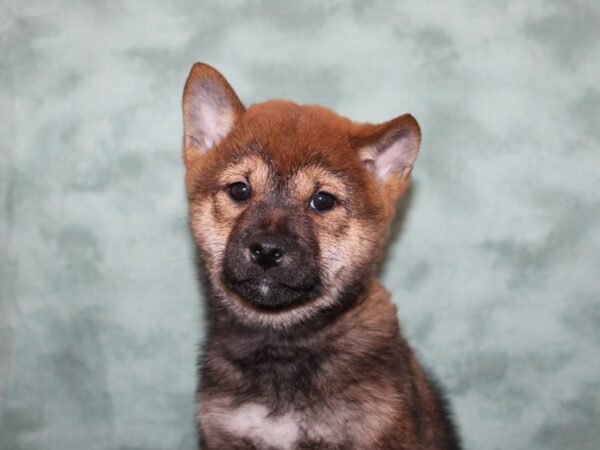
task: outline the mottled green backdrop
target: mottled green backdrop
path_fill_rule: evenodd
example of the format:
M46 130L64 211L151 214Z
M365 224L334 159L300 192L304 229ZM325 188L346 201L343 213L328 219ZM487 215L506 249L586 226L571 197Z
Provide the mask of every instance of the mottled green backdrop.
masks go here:
M182 179L180 93L191 63L205 60L224 72L247 104L277 96L326 105L358 121L381 121L408 111L422 124L424 139L407 208L384 269L385 284L393 291L406 332L421 356L448 388L467 449L531 450L600 449L600 4L596 1L303 1L113 1L1 0L0 11L0 449L4 450L186 450L195 448L193 410L196 351L202 333L200 301L188 235Z

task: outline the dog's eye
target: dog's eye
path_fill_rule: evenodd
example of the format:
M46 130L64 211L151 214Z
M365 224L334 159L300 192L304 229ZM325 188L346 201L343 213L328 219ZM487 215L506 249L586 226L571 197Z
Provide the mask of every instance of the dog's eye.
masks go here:
M318 212L322 212L330 209L335 206L336 200L334 196L326 192L318 191L312 198L310 202L310 207L314 210Z
M230 196L234 201L238 202L242 202L250 198L251 194L250 187L245 183L241 182L237 182L228 186L227 190Z

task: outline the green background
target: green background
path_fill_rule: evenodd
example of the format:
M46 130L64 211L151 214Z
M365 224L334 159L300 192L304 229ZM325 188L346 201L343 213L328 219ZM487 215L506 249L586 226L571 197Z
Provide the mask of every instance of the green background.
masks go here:
M0 1L0 446L1 450L194 449L193 400L197 347L202 335L201 307L187 226L180 151L182 134L180 99L184 80L193 61L206 61L222 71L247 104L277 97L326 105L355 120L379 122L409 111L421 122L424 138L409 197L383 271L384 284L393 292L405 332L427 366L432 368L449 392L467 449L600 449L600 7L598 1L301 1L29 1Z

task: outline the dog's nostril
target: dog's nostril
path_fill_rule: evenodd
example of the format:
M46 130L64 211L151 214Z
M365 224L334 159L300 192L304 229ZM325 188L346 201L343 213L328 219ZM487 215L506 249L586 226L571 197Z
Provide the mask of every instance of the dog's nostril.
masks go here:
M272 243L254 243L249 246L249 248L252 260L266 270L279 264L285 252L278 246Z

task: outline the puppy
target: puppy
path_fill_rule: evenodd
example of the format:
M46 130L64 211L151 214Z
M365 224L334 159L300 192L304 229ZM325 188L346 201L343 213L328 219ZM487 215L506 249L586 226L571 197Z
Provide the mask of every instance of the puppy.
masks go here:
M352 122L325 108L275 100L245 108L225 78L212 67L198 62L191 69L183 94L185 180L189 204L189 219L197 250L206 301L207 329L197 394L197 417L201 447L207 450L278 449L283 450L460 449L443 397L424 371L402 335L389 293L375 280L376 268L394 211L394 205L406 190L421 141L417 120L407 114L377 125Z

